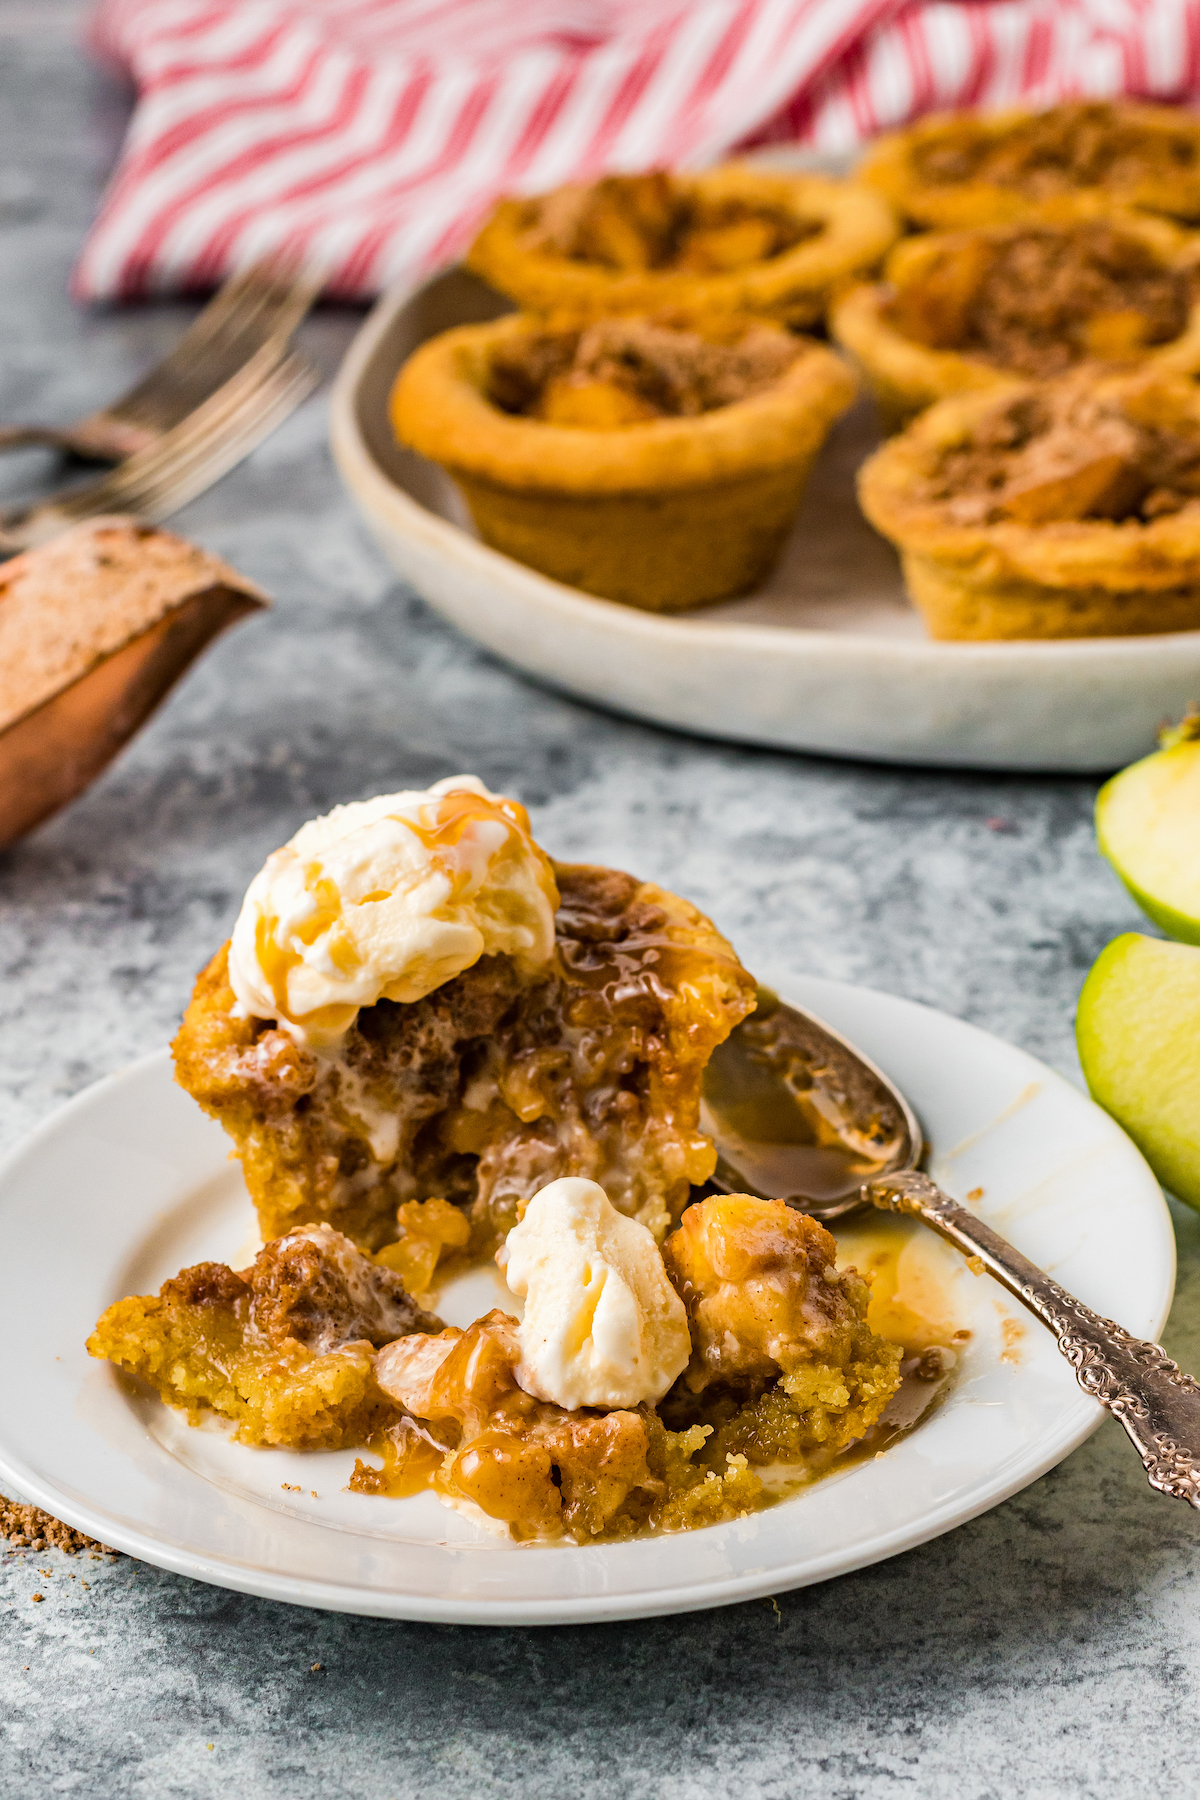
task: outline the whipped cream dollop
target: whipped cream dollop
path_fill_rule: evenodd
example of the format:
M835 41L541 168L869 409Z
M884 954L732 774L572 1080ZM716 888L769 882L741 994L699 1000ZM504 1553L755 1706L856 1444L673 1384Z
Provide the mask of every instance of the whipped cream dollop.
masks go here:
M466 775L446 779L423 791L406 791L343 805L304 826L268 860L247 891L232 937L228 975L239 1006L250 1017L273 1020L298 1043L316 1050L336 1046L362 1009L382 999L415 1002L473 965L484 955L504 954L531 971L552 958L558 896L551 865L532 837L527 814L516 801L491 793L478 778Z
M571 1410L581 1407L621 1408L660 1398L688 1365L691 1347L685 1307L669 1281L659 1247L647 1227L615 1210L600 1184L584 1178L561 1178L536 1193L496 1256L512 1292L526 1300L518 1334L521 1358L515 1377L525 1392Z

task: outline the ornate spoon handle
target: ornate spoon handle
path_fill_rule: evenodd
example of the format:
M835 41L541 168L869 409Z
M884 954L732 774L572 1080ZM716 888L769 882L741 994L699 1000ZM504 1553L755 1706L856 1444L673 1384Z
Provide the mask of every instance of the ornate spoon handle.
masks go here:
M1200 1383L1180 1370L1158 1345L1138 1339L1113 1322L1096 1315L1045 1274L982 1221L941 1191L927 1176L914 1173L881 1178L864 1184L863 1197L878 1208L915 1215L969 1256L981 1261L1005 1288L1049 1326L1084 1391L1119 1419L1138 1451L1152 1487L1200 1508Z

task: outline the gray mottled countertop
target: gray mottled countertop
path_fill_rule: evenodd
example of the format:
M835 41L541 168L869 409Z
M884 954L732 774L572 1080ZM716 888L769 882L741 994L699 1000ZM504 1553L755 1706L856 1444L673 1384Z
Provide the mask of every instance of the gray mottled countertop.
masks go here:
M414 1796L773 1797L1114 1797L1191 1784L1200 1663L1195 1515L1150 1495L1117 1427L1108 1424L1061 1467L1000 1508L917 1551L816 1589L683 1619L532 1632L403 1625L291 1609L203 1586L130 1561L72 1563L55 1552L0 1558L0 1793L292 1800L407 1800ZM710 910L751 964L790 963L914 996L993 1029L1072 1074L1071 1013L1084 970L1107 939L1140 919L1092 847L1090 781L957 775L859 767L715 745L607 717L530 684L453 633L394 581L356 523L333 475L319 397L180 522L274 592L277 608L218 644L109 774L75 807L0 861L0 1141L8 1148L70 1093L168 1038L197 969L226 932L248 877L300 821L334 802L469 769L525 798L547 846L663 879ZM74 45L75 0L0 3L0 415L69 417L110 396L172 338L187 310L173 305L86 317L65 298L65 276L122 128L125 101L90 72ZM1178 1210L1182 1276L1167 1343L1184 1361L1200 1365L1200 1221ZM307 346L333 368L358 319L329 312L306 327ZM46 473L33 459L0 476L7 484Z

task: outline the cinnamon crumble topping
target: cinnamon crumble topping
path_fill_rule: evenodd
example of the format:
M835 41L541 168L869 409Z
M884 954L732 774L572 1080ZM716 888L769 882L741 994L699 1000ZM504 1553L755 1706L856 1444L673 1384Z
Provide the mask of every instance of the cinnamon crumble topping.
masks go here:
M1042 390L1001 401L976 425L968 441L945 448L925 478L923 498L942 506L951 523L969 526L1008 521L1031 525L1088 519L1143 522L1196 507L1200 499L1200 423L1171 412L1152 389L1122 397L1097 391L1085 375L1080 374Z
M1057 376L1085 357L1119 359L1178 337L1185 329L1196 286L1192 270L1167 267L1143 239L1107 221L1087 221L1068 226L1031 225L1003 234L963 238L899 292L892 306L893 321L905 335L932 348L961 350L1008 370L1041 379Z
M667 416L696 416L743 400L775 383L796 359L801 347L785 331L763 322L740 327L732 338L701 332L664 319L621 317L603 319L580 330L546 330L500 347L490 367L489 397L502 411L534 417L550 423L607 427Z
M412 1300L398 1275L365 1259L345 1237L324 1225L306 1227L263 1248L248 1275L247 1285L251 1293L250 1317L254 1329L274 1345L293 1339L320 1356L351 1342L365 1341L377 1347L415 1331L427 1331L438 1322Z
M1194 130L1152 132L1119 105L1101 102L1073 102L1053 107L998 137L981 128L918 146L914 160L921 179L933 185L974 181L1021 189L1034 199L1045 199L1074 188L1132 184L1149 176L1168 179L1172 173L1195 170L1198 146Z
M532 204L525 247L549 251L572 260L596 263L618 270L672 269L699 274L722 272L779 256L822 229L783 209L731 199L710 200L661 170L644 175L608 177L592 185L564 187Z

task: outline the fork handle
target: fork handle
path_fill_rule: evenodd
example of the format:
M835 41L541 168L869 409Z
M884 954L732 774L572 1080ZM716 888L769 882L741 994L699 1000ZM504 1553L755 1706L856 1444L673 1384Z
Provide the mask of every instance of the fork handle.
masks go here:
M30 446L43 446L66 450L71 435L69 431L33 424L0 425L0 452Z
M1151 1488L1200 1508L1200 1383L1180 1369L1158 1345L1140 1339L1086 1307L973 1214L938 1188L926 1175L912 1173L876 1179L864 1185L863 1197L878 1208L914 1215L989 1270L1001 1284L1049 1327L1084 1391L1119 1419L1141 1457Z
M93 462L116 463L153 443L159 434L153 430L106 414L97 414L66 428L57 428L33 423L0 425L0 452L34 446L46 447Z

